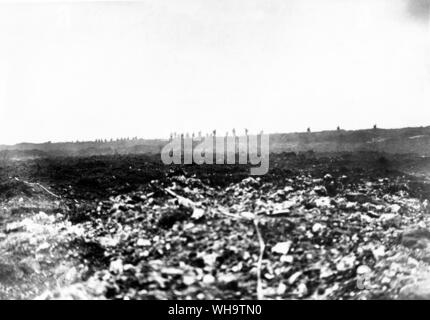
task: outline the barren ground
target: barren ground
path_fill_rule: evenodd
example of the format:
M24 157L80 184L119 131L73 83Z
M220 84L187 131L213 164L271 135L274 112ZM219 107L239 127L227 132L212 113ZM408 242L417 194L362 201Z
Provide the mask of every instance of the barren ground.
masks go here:
M163 166L157 157L141 156L104 156L85 158L56 158L11 162L0 169L0 298L140 299L256 299L367 299L430 298L430 218L428 174L430 163L429 159L413 156L383 156L371 153L337 154L284 154L271 155L270 173L260 177L250 177L248 168L241 166Z

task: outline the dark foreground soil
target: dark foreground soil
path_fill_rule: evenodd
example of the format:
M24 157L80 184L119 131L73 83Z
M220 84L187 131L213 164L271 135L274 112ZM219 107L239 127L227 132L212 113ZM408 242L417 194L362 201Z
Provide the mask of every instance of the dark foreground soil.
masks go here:
M85 158L58 158L11 162L0 168L0 298L79 299L256 299L363 299L430 298L430 206L429 159L415 156L387 156L371 153L339 154L284 154L271 155L270 172L262 177L249 177L249 167L216 165L208 166L165 166L154 156L105 156Z

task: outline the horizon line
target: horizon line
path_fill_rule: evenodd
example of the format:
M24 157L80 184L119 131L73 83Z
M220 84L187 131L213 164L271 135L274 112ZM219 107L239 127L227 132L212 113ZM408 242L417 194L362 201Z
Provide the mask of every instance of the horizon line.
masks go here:
M139 137L135 136L135 137L98 138L91 140L77 140L61 141L54 141L50 140L41 142L33 142L25 141L9 144L0 143L0 146L5 147L5 146L9 147L14 146L25 144L32 144L37 145L50 144L85 143L111 143L125 141L143 140L150 141L169 141L169 137L163 137L149 138ZM349 129L342 128L331 130L307 131L274 132L269 132L264 134L273 135L277 135L300 134L305 133L312 134L328 132L334 132L339 131L348 132L355 131L380 130L397 130L419 128L429 128L430 125L424 126L414 126L400 127L388 128L378 127L375 123L376 128L372 127L359 129ZM257 135L260 133L251 133L248 135ZM216 136L219 137L226 136L225 134ZM212 135L208 131L207 134ZM201 136L203 137L207 135L206 134ZM242 136L240 134L236 136ZM310 127L307 129L311 129Z

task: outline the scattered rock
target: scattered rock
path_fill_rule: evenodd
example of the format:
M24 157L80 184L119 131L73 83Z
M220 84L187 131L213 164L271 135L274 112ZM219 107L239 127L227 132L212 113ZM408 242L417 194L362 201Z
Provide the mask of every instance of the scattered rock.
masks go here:
M282 295L286 292L287 288L287 286L282 282L280 282L276 290L276 292L278 295Z
M291 241L285 241L287 242L282 242L278 243L273 247L272 248L272 252L277 253L282 255L286 255L289 251L291 247L292 243Z
M315 206L319 208L326 208L331 206L331 198L329 197L321 197L314 200Z
M355 264L356 260L356 259L355 255L350 255L342 258L341 259L337 264L336 267L337 270L342 272L353 268Z
M109 268L110 271L115 274L119 274L123 272L123 263L121 259L119 259L111 261Z
M294 256L292 255L282 255L280 259L281 262L284 263L290 264L293 263L294 259Z
M36 252L44 251L48 250L51 246L48 242L44 242L42 243L36 248Z
M191 216L192 219L197 220L201 219L205 214L205 211L203 209L199 208L195 208L194 207L193 212Z
M388 208L390 211L391 212L395 214L399 214L401 210L401 206L397 204L392 204L394 205L390 205Z
M401 216L400 216L396 213L385 213L387 214L382 214L379 219L384 227L394 227L399 228L401 224L402 221Z
M307 295L308 293L308 289L305 283L300 283L297 288L296 292L299 297L303 297Z
M319 223L315 223L312 227L312 232L314 233L318 233L326 227L324 225Z
M215 282L215 278L214 276L210 274L206 274L205 276L204 274L202 281L204 284L208 284L209 285L214 283Z
M140 247L146 247L151 246L151 241L147 239L139 238L136 244L136 245Z
M357 275L363 275L368 274L372 271L371 270L368 266L364 265L359 265L361 266L358 266L356 271Z
M323 186L317 186L315 187L314 187L313 191L317 194L321 196L326 196L327 194L327 189Z
M186 275L188 276L183 276L183 282L186 286L190 286L194 284L196 282L196 278L193 276L192 276Z
M7 224L5 229L6 233L8 233L20 231L24 230L25 225L23 224L21 223L23 222L17 221L19 222L14 222Z
M184 270L177 268L170 267L166 267L161 269L161 274L163 274L169 276L180 276L184 274Z
M303 272L302 271L298 271L296 272L288 278L288 282L291 286L292 285L302 276Z

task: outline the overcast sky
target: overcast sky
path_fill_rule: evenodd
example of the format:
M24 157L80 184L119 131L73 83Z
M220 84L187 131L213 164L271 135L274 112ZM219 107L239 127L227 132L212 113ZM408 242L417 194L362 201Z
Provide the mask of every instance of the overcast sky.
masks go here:
M94 2L66 3L32 1L16 4L0 0L0 143L56 141L134 136L145 137L167 137L171 131L210 131L215 128L223 133L227 130L248 128L252 131L279 132L304 131L308 126L315 130L334 129L338 125L346 129L368 128L375 123L382 127L394 127L430 125L430 49L429 0L144 0L139 2Z

